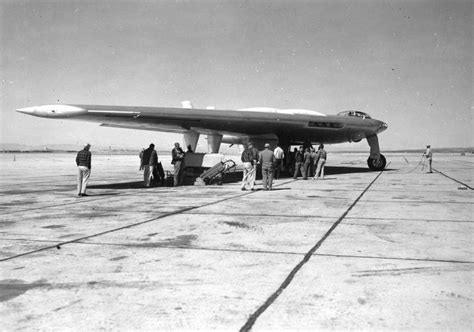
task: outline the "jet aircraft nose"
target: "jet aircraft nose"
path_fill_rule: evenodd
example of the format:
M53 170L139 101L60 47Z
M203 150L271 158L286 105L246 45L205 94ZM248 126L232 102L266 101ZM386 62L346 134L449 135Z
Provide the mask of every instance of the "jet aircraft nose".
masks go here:
M30 115L33 115L35 111L35 108L37 107L26 107L24 108L20 108L16 110L18 112Z
M378 133L382 132L388 128L388 125L384 122L380 121L380 124L378 130L377 128L377 133Z

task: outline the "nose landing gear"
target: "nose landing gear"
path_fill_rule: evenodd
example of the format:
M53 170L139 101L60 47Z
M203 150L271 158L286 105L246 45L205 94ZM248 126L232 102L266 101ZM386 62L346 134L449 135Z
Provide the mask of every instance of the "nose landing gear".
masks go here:
M379 154L379 158L375 158L369 157L367 160L368 167L373 171L380 171L384 169L386 165L386 159L383 154Z
M375 171L380 171L384 169L386 165L386 158L380 152L379 144L377 135L373 135L368 137L367 136L367 141L370 147L370 155L368 159L367 158L367 163L370 170Z

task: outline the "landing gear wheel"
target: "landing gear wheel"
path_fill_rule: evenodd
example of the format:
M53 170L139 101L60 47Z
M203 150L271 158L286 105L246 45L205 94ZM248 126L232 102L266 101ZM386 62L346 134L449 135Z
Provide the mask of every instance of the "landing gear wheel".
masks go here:
M370 170L375 171L380 171L384 169L386 165L386 158L383 156L385 155L380 154L380 159L368 158L367 161L368 166Z

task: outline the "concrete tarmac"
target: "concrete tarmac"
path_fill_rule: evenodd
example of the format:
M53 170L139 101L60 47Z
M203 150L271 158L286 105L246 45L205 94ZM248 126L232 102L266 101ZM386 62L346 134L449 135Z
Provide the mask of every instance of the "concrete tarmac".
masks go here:
M419 154L386 154L389 164L384 172L367 172L364 154L330 153L325 181L282 179L275 182L273 191L240 191L240 183L201 187L197 186L142 188L137 156L94 155L89 197L76 197L74 154L31 154L1 154L0 197L0 304L1 330L184 330L207 329L238 330L318 330L322 329L389 330L473 330L473 273L474 269L473 216L474 157L449 154L434 154L434 174L423 172Z

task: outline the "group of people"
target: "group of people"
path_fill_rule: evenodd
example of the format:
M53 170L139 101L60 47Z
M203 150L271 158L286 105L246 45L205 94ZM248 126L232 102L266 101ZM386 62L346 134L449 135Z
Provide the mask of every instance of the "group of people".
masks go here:
M246 149L242 152L241 159L243 163L243 178L241 188L241 190L245 190L248 185L251 190L255 190L255 183L257 167L258 163L262 165L262 174L263 186L265 190L272 190L273 176L273 171L276 159L273 151L270 150L270 145L266 142L264 151L260 152L254 147L252 143L249 143Z
M324 145L320 143L317 152L314 147L303 149L303 146L300 146L298 150L295 149L294 156L295 165L294 169L293 178L296 179L300 173L304 180L307 180L309 176L315 180L320 178L324 180L324 168L326 163L327 157L327 153L324 149Z
M264 190L272 190L273 178L278 179L282 170L285 168L284 158L285 154L281 147L277 146L274 151L270 150L270 144L266 143L264 151L259 152L254 146L250 142L240 157L243 164L243 178L241 186L241 190L247 190L247 186L251 190L255 190L255 183L257 166L261 164L263 185ZM317 152L313 147L304 149L302 145L290 155L288 167L291 171L294 166L293 178L296 179L300 172L305 181L310 177L314 179L324 179L324 169L327 158L327 153L324 149L324 145L320 144ZM158 176L162 182L164 179L164 173L163 168L158 160L158 155L154 148L153 142L147 149L143 149L139 154L140 160L140 170L144 170L144 181L145 187L150 187L152 180ZM76 160L76 164L78 168L77 191L79 197L87 196L86 191L91 169L91 159L90 144L86 144L82 150L77 153ZM183 184L184 172L184 161L185 153L179 143L175 143L171 152L172 158L171 162L174 166L174 177L173 182L174 186L179 186ZM429 169L428 173L432 173L432 153L430 145L426 145L427 149L422 156L426 159ZM189 146L187 152L192 152Z
M245 191L248 187L251 190L255 190L255 182L257 165L261 165L262 173L263 190L272 190L273 178L278 179L285 166L284 162L285 154L281 147L277 146L274 151L270 150L270 144L266 142L264 150L260 152L254 147L252 143L248 143L247 148L242 152L241 159L243 163L243 177L241 186L241 190ZM294 160L294 171L293 178L296 179L300 171L304 180L308 180L308 175L313 177L313 179L324 178L324 168L327 157L327 153L324 149L324 145L320 144L317 152L314 148L308 148L304 152L302 145L292 156Z
M142 149L139 155L140 159L140 165L139 170L143 170L144 178L144 183L145 187L150 187L153 179L161 178L162 180L164 177L164 173L163 168L160 161L158 163L158 157L157 153L154 149L155 146L152 142L147 149Z
M139 154L140 160L140 167L139 169L144 171L144 183L145 187L150 187L152 183L152 180L160 180L163 185L165 178L165 174L160 161L159 163L157 153L154 149L154 145L152 142L147 149L143 149ZM179 186L183 184L184 172L184 161L185 153L178 142L176 142L171 152L172 158L171 162L174 166L174 177L173 182L174 186Z
M272 190L273 178L279 179L281 171L285 168L284 162L285 154L281 147L277 146L274 151L270 150L270 144L265 144L265 149L260 152L250 142L241 155L241 159L243 163L243 177L241 189L245 191L247 186L251 190L255 190L255 184L257 165L261 165L263 185L264 190ZM147 149L143 149L139 154L140 160L140 165L139 170L143 170L144 174L144 183L145 187L150 187L153 180L159 180L163 183L165 176L163 168L158 159L158 155L155 149L155 145L152 142ZM317 167L315 179L320 172L323 179L324 175L324 166L327 154L322 143L317 153L314 150L310 153L308 149L303 154L303 146L295 154L295 167L294 178L296 178L300 169L304 179L307 179L307 174L313 174L310 167L311 161L316 160ZM76 163L78 167L78 197L87 196L86 191L88 181L90 176L91 164L91 159L90 144L88 144L76 155ZM171 162L174 166L174 186L179 186L183 184L185 162L184 161L185 153L179 143L175 143L171 152L172 158Z
M164 169L158 159L158 155L154 148L155 146L152 142L147 149L143 149L139 154L140 160L140 165L139 170L144 170L144 183L145 187L150 187L153 179L160 180L162 184L165 178ZM76 164L78 168L77 189L77 194L79 197L88 196L86 192L91 170L91 159L90 144L86 144L83 149L78 152L76 156ZM179 186L183 184L184 170L184 159L185 153L180 146L179 143L175 143L174 147L171 152L172 156L172 163L174 166L174 186Z

